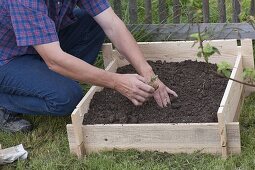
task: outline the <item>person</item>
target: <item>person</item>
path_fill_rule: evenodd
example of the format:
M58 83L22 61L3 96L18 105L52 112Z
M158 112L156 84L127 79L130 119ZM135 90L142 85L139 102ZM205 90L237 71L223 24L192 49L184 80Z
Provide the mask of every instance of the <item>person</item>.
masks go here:
M166 107L170 102L169 95L178 95L162 83L159 79L155 82L158 86L157 91L147 84L151 77L155 75L151 67L146 61L136 42L122 21L115 14L107 0L1 0L0 3L0 107L0 129L9 132L26 132L32 130L32 125L28 121L18 117L19 114L44 115L49 115L60 116L70 114L84 95L78 82L82 82L114 89L129 99L133 104L137 106L141 105L151 97L154 97L157 103L161 107ZM92 65L95 61L106 35L120 52L134 67L138 74L120 74L108 72Z

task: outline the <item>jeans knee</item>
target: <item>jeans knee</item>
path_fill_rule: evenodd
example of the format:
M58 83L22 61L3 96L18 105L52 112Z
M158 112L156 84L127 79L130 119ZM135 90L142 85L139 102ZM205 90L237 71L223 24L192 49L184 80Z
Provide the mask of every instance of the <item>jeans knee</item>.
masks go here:
M47 103L49 112L51 115L62 116L71 114L77 105L81 100L83 97L83 92L80 86L79 85L71 87L73 88L66 89L68 88L60 88L56 94L55 98L54 99L50 99Z
M98 38L100 43L103 43L106 37L106 35L102 28L98 25L99 29L98 27Z

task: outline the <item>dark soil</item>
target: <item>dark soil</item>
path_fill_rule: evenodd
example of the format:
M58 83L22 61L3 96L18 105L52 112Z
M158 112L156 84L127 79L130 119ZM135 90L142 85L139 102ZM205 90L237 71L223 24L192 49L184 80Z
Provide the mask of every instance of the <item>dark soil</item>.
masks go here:
M213 122L217 122L217 112L227 84L228 80L220 77L209 71L207 64L202 62L188 61L178 63L174 62L170 63L154 62L149 62L155 72L164 83L179 95L178 99L173 100L171 105L166 108L160 108L153 99L149 101L142 106L135 106L126 98L116 91L109 89L105 89L101 92L96 93L92 99L89 111L84 117L84 124L115 124L148 123L194 123ZM117 69L119 73L136 73L131 65ZM216 71L216 65L210 64L212 68Z

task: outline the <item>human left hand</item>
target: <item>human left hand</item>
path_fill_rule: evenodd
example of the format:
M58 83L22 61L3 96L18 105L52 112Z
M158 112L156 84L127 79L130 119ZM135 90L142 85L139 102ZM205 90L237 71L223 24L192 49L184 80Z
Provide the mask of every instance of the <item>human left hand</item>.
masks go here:
M167 105L170 104L171 104L170 97L169 95L174 95L172 96L178 97L178 95L174 91L169 88L162 82L158 79L155 82L156 86L158 87L154 93L153 98L154 96L154 98L157 103L161 108L169 106Z

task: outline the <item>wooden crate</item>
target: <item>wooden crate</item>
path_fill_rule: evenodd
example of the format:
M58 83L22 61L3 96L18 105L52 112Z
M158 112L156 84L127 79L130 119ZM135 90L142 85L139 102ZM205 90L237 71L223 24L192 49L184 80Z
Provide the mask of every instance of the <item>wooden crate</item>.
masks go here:
M92 152L96 152L104 150L110 150L114 148L121 149L128 149L132 148L143 151L145 150L166 152L173 153L191 153L195 151L200 151L204 153L222 154L225 158L229 154L236 154L241 152L239 122L238 122L240 107L242 104L243 95L245 91L243 85L230 80L227 85L224 95L218 110L218 123L184 123L174 124L170 123L166 124L114 124L82 125L84 115L88 112L90 102L95 92L102 91L102 87L93 86L77 106L71 115L72 123L67 125L68 139L71 152L76 154L79 157ZM209 42L220 50L221 55L214 55L210 60L211 63L217 63L224 60L232 64L233 68L231 77L242 81L242 72L244 67L254 68L253 57L252 40L246 39L241 41L241 46L237 46L237 40L216 40ZM192 47L193 42L158 42L138 43L147 60L162 60L167 62L182 61L189 59L193 60L197 60L196 54L198 50L196 46ZM120 55L118 51L114 49L111 44L105 44L103 48L104 61L108 71L115 72L117 68L129 63Z

